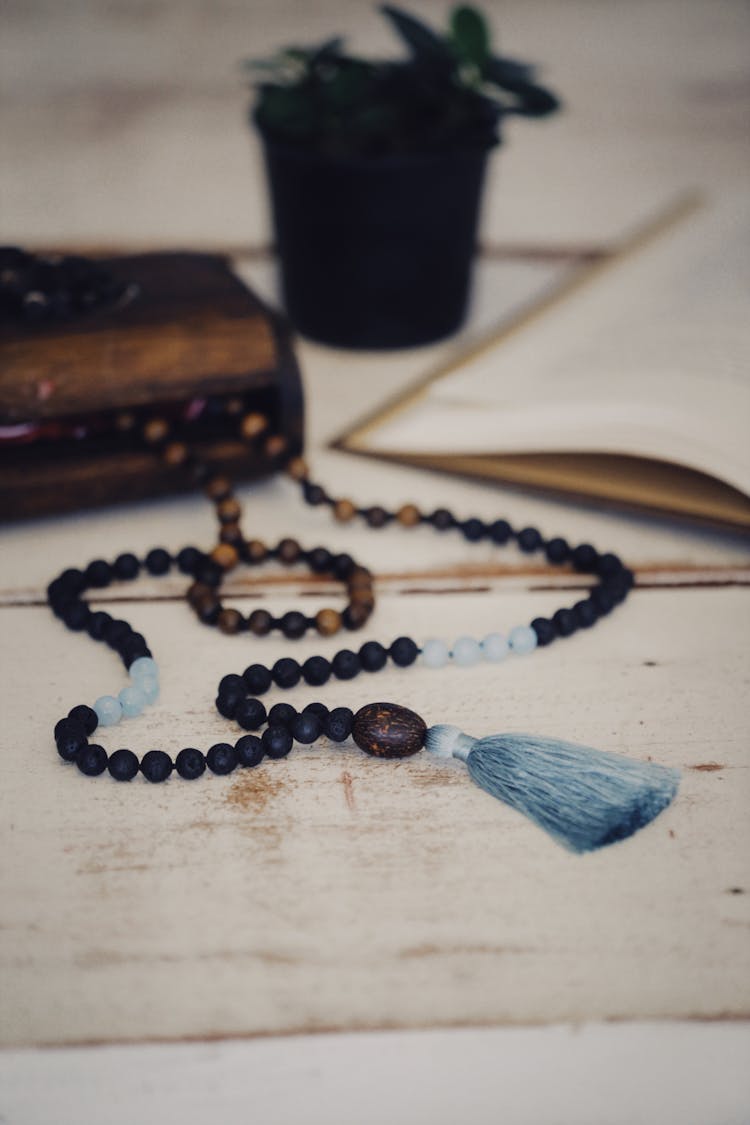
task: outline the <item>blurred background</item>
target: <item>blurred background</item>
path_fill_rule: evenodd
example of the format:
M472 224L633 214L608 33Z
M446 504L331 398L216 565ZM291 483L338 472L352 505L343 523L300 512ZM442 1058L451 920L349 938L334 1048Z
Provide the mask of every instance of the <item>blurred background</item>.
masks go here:
M375 56L401 49L373 4L359 0L2 0L0 47L0 240L30 245L142 245L245 248L268 243L269 223L258 143L246 124L249 95L239 62L294 43L307 45L340 32L354 50ZM519 243L594 244L618 238L686 188L700 188L713 196L743 189L747 163L746 126L750 87L747 69L750 11L742 0L492 0L484 5L499 50L540 64L542 79L563 96L565 112L541 122L509 121L500 157L493 164L483 223L484 240ZM404 6L438 26L444 26L450 4L416 0Z

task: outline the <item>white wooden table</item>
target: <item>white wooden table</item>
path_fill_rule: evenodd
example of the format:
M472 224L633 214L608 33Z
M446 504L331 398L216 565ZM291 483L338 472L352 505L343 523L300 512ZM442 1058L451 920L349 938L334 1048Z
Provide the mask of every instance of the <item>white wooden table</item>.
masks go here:
M323 745L244 775L156 787L89 782L57 761L50 728L69 706L121 686L117 659L60 626L42 603L44 586L62 568L131 549L213 542L213 513L197 496L4 528L0 575L3 786L0 983L0 1119L12 1123L156 1120L297 1121L493 1122L742 1121L750 1106L747 1078L750 896L747 544L734 537L590 509L346 457L325 448L330 437L451 347L389 357L355 356L300 342L307 394L309 455L320 480L364 502L444 504L461 514L496 515L618 552L635 568L639 586L625 606L590 632L496 669L389 672L319 692L354 707L376 697L405 701L433 721L452 721L476 733L527 728L681 767L679 799L653 825L628 842L583 859L567 855L532 825L478 791L457 770L414 759L395 765ZM244 199L242 159L218 176L215 162L237 148L240 122L219 128L238 96L222 74L245 32L237 8L196 2L164 9L147 4L115 17L80 4L71 25L39 2L11 12L8 67L16 99L6 119L20 161L2 176L4 238L35 242L239 243L263 234L261 198ZM348 550L377 573L378 608L362 639L473 633L510 626L556 609L571 581L514 553L427 532L344 530L298 502L291 484L277 480L240 490L248 526L268 540L286 534ZM211 704L220 675L288 653L288 643L223 637L198 627L180 600L183 581L171 578L101 594L146 635L165 670L162 701L127 737L135 749L211 744L228 730ZM725 4L719 29L703 4L643 6L630 32L617 5L569 5L551 40L548 4L502 5L519 53L560 58L554 73L575 99L583 33L592 18L599 38L596 68L680 24L697 38L710 23L731 77L742 25L739 5ZM270 570L232 578L236 605L317 609L331 600L328 583ZM601 240L628 227L639 203L633 191L617 207L575 208L546 237ZM532 138L519 132L504 199L519 237L529 237ZM200 122L199 168L177 206L156 188L159 171L179 165L187 121ZM662 83L672 136L680 81L644 54L639 95L630 81L634 129L642 97ZM689 145L652 175L652 196L686 183ZM705 141L728 183L737 171L728 139L718 132ZM269 43L290 38L285 8L270 27L257 4L252 23ZM81 159L72 163L49 115L53 95L68 105L63 139ZM305 17L320 35L348 16L336 5ZM491 196L487 232L508 239L497 187ZM92 89L121 116L87 119ZM60 209L52 210L54 156L62 160ZM299 642L299 651L335 652L335 640ZM195 179L206 209L196 226ZM194 80L196 57L205 60L204 83ZM547 159L568 160L554 139ZM294 689L290 703L309 700L309 691ZM265 266L247 267L262 287Z

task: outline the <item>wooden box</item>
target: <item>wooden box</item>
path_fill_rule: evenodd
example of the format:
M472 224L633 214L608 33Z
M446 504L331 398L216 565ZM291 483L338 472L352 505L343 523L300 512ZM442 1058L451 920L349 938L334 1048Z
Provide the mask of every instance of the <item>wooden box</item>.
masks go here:
M300 377L286 323L242 284L223 257L184 252L112 258L101 263L113 276L138 285L138 297L125 307L40 326L0 325L0 518L5 520L61 512L120 501L131 501L196 488L186 468L165 466L138 437L146 418L161 413L170 418L175 436L185 439L206 461L237 479L261 477L275 468L261 451L251 450L236 437L239 418L225 409L259 410L270 417L274 431L285 436L291 454L301 451L303 440L303 402ZM123 431L124 417L137 422L130 432Z

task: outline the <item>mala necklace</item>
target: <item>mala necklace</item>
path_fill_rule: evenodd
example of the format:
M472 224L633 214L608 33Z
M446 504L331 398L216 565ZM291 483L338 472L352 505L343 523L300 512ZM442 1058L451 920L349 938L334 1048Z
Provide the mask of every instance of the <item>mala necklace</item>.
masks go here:
M140 760L129 748L108 752L88 739L98 729L138 715L159 695L159 670L143 635L104 611L92 611L81 595L119 581L133 581L143 569L152 576L166 575L173 566L192 579L186 599L201 622L229 634L247 631L258 637L277 629L294 641L311 629L323 636L362 628L375 606L372 574L346 553L334 554L322 546L306 551L291 537L272 547L243 535L240 525L241 509L227 477L213 474L184 442L173 439L165 418L147 419L141 430L142 440L171 465L183 465L215 505L220 528L218 542L210 553L186 546L175 557L161 547L150 550L142 561L129 552L112 561L94 560L83 570L67 569L48 586L47 597L53 611L71 631L82 631L116 651L129 673L130 683L116 695L100 697L93 706L77 705L54 728L58 755L89 777L108 772L116 781L130 781L140 772L149 782L164 782L173 774L192 781L208 770L219 776L288 756L295 742L308 746L323 737L338 743L351 738L364 751L380 758L404 758L424 748L438 759L454 757L464 761L475 783L531 818L571 851L586 852L627 837L649 822L672 801L677 789L679 771L568 743L521 734L496 735L477 740L450 725L429 726L416 712L395 703L373 702L354 712L312 701L301 711L282 701L267 709L260 697L273 686L288 690L303 681L312 687L381 670L389 662L404 670L418 659L431 668L514 658L590 627L626 599L634 577L615 554L598 552L590 543L571 548L563 538L544 539L534 527L515 530L503 518L489 523L475 517L460 521L444 507L426 515L410 503L391 513L382 507L357 508L349 499L335 499L310 479L305 461L298 457L287 460L285 439L273 431L268 417L253 411L242 416L238 429L248 444L263 443L264 451L297 482L308 505L329 507L341 524L360 518L373 529L395 522L408 529L426 524L440 532L457 531L469 542L488 540L500 546L514 540L524 553L543 551L547 560L599 578L587 597L551 615L483 638L460 637L450 645L435 638L419 644L405 635L387 645L368 640L357 651L344 647L330 659L316 654L301 662L286 656L269 667L253 662L240 674L224 675L218 686L216 710L247 732L234 742L218 742L205 753L194 747L182 748L173 760L164 750L149 750ZM245 616L219 601L224 576L241 562L254 566L267 560L306 565L316 574L328 574L345 584L349 600L343 612L325 608L312 617L292 610L277 619L261 608ZM227 399L228 413L237 413L237 399Z
M159 671L145 638L126 622L91 608L81 595L119 581L134 581L142 570L159 577L175 566L191 580L186 599L201 622L229 634L247 631L260 638L274 630L295 641L311 629L324 636L363 628L375 607L372 573L345 553L334 554L322 546L307 551L289 537L270 547L258 539L245 539L240 525L241 509L228 478L212 472L163 417L142 418L125 411L114 420L119 433L132 431L171 467L182 467L215 505L219 526L218 542L210 553L188 546L175 555L155 547L140 561L132 552L63 571L47 588L48 605L66 626L110 647L120 656L131 682L116 694L73 707L53 728L59 757L88 777L107 773L118 782L131 781L139 772L151 783L164 782L173 774L192 781L208 770L219 776L288 756L295 742L308 746L323 737L339 744L351 738L364 752L382 758L405 758L424 748L439 760L454 757L464 762L472 779L489 793L531 818L571 851L586 852L626 838L657 816L675 797L679 776L676 770L564 742L521 734L494 735L477 740L449 724L429 726L414 710L393 703L373 702L357 710L312 701L301 711L282 701L267 709L260 697L273 686L288 690L303 681L312 687L379 671L389 662L404 671L418 659L431 668L516 658L593 625L627 598L634 576L613 553L600 554L590 543L571 548L563 538L544 539L534 527L514 530L506 520L458 519L444 507L425 515L412 503L391 512L380 506L359 509L350 499L334 498L310 478L305 460L289 456L286 442L265 415L248 409L242 396L229 396L212 404L238 418L240 435L250 446L262 444L265 457L297 482L308 505L329 507L341 524L359 518L375 530L395 521L405 529L427 524L439 532L457 531L469 542L487 540L501 547L513 540L524 553L543 551L548 561L598 578L587 597L545 618L482 638L460 637L450 645L434 638L419 644L403 635L388 645L369 640L356 651L344 647L332 657L282 658L269 667L253 662L240 674L224 675L218 686L216 709L246 732L234 742L217 742L206 752L186 746L173 759L164 750L149 750L140 760L130 748L109 752L89 739L97 730L137 716L159 697ZM85 314L102 307L123 305L138 296L136 287L119 284L96 264L82 258L40 259L13 247L0 248L0 316L32 322ZM348 600L345 610L323 609L313 617L292 610L277 618L259 608L246 617L219 601L223 577L241 562L253 566L268 560L306 564L314 574L327 574L346 585Z

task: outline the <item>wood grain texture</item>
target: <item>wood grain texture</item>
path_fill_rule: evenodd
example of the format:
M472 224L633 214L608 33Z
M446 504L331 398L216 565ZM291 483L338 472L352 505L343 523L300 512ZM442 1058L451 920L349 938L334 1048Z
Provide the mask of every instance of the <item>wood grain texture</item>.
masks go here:
M302 390L289 329L283 318L269 309L234 275L227 259L210 255L177 253L122 256L101 261L117 280L138 286L139 296L123 309L108 309L74 321L33 326L0 325L0 424L69 421L66 430L57 438L0 446L0 519L25 518L127 500L133 501L193 489L190 471L169 466L117 430L114 420L117 411L170 407L205 397L233 393L243 394L248 407L266 414L293 452L301 449L303 429ZM267 475L275 464L261 449L250 450L236 436L236 418L178 431L214 469L245 479ZM85 440L71 434L71 419L82 419L89 432ZM86 420L91 414L98 416L92 426Z
M61 1043L262 1034L312 1030L656 1017L730 1018L748 1014L749 853L747 716L737 685L750 679L750 663L738 621L748 618L743 591L644 591L594 632L499 668L389 673L315 691L322 700L358 707L376 696L404 700L431 721L453 721L472 733L527 728L683 767L681 792L674 806L630 841L585 858L569 856L528 822L473 787L458 763L437 765L422 754L401 762L373 760L351 747L318 746L246 773L189 784L115 786L106 779L88 780L59 762L51 745L50 727L68 706L117 686L123 674L95 645L70 635L42 609L7 607L1 611L6 636L23 624L27 643L4 658L7 730L18 732L4 749L3 855L19 859L3 865L2 1040L6 1043ZM258 657L274 659L290 646L198 631L182 605L133 603L122 613L146 634L166 668L163 701L144 718L105 736L109 749L126 741L138 750L222 741L232 727L213 713L210 702L219 676ZM417 637L433 632L437 620L445 636L514 624L555 607L558 594L496 591L478 598L428 595L410 600L410 626ZM402 600L385 598L375 634L385 640L403 629ZM302 705L313 693L300 687L282 697ZM43 704L29 688L44 668ZM274 613L287 603L274 595L265 600ZM333 639L315 646L330 655L338 646Z

